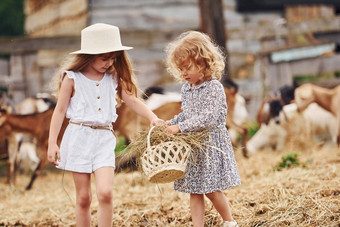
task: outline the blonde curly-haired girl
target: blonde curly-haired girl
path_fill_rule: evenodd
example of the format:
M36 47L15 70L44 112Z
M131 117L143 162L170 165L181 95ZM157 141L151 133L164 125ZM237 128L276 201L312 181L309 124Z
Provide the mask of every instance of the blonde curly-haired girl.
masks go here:
M223 226L228 227L236 227L237 225L232 216L230 207L227 199L222 191L226 189L240 184L240 179L231 143L225 123L227 114L226 98L223 86L219 81L225 66L224 61L224 55L217 45L215 45L207 35L196 31L190 31L182 34L166 48L167 56L166 62L168 67L168 71L177 79L181 81L185 81L181 91L182 99L182 108L183 112L176 116L168 122L167 133L176 134L180 132L189 132L209 128L209 146L196 152L192 152L186 171L184 178L175 181L174 186L175 190L186 193L190 193L190 206L193 225L196 227L204 227L204 213L205 209L204 200L204 195L210 200L223 219Z

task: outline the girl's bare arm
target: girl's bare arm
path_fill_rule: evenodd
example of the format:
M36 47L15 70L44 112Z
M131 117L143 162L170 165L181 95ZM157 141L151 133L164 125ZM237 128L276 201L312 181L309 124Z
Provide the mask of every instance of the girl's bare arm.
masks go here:
M146 118L150 121L152 125L163 124L164 124L164 121L158 118L142 101L133 95L127 94L125 90L123 90L122 93L122 100L132 109L138 114Z
M55 155L57 155L58 159L59 160L60 160L60 156L59 149L57 145L57 140L62 124L64 120L67 108L73 91L74 81L66 76L65 76L63 80L59 94L58 100L52 116L51 121L49 133L48 148L48 159L52 164L57 165L57 163L55 159Z

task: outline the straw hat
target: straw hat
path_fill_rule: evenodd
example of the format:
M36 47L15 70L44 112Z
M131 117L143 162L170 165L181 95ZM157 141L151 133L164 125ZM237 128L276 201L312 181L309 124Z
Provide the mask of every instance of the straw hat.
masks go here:
M69 54L99 54L113 52L115 51L128 50L132 49L134 47L123 46L121 42L119 28L115 26L102 23L97 23L83 29L81 32L81 50L76 51Z

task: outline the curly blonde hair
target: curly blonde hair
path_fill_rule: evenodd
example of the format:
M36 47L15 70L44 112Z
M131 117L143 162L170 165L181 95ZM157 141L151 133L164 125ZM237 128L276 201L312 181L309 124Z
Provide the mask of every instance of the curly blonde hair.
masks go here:
M201 75L201 80L210 80L214 77L220 80L225 67L225 57L221 49L214 43L212 41L209 36L203 33L196 31L187 31L178 36L173 42L169 43L165 50L167 55L166 61L167 69L178 81L183 81L182 75L184 71L188 69L194 65L198 70Z

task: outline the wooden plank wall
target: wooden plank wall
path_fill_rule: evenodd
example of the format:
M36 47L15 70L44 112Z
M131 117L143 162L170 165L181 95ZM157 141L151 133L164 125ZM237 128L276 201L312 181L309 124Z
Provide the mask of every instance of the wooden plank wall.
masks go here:
M13 87L13 91L19 91L17 100L28 95L33 95L37 91L47 91L48 84L60 62L67 53L80 48L80 31L89 24L101 22L113 24L121 27L122 43L136 48L128 52L133 60L137 76L142 90L151 85L161 85L169 82L170 78L164 67L164 47L180 33L190 29L199 30L199 11L196 0L78 0L25 0L25 31L31 39L13 41L8 39L7 44L14 48L9 48L0 39L0 52L5 49L12 53L9 65L11 79L18 81ZM232 73L236 75L240 67L244 64L249 53L256 57L254 65L249 66L254 68L253 74L243 78L234 78L240 86L240 93L249 99L249 112L256 114L258 101L264 94L262 84L272 80L274 84L269 83L272 89L291 81L288 65L272 66L258 61L258 54L262 49L261 43L265 39L277 46L277 30L274 24L283 17L282 13L275 12L252 14L243 14L236 12L236 0L223 0L223 7L228 33L228 46ZM318 32L340 32L340 16L333 15L330 8L323 7L320 9L310 8L312 20L307 20L303 22L311 33ZM287 9L287 17L292 27L300 28L298 20L304 16L292 17ZM280 29L280 35L287 36L287 29ZM49 36L51 40L43 38ZM318 18L314 15L322 15Z
M320 19L330 19L335 17L335 10L333 6L325 5L310 5L312 6L304 5L299 5L295 6L287 6L285 9L285 17L288 22L298 22L311 20Z
M88 7L88 0L57 0L59 1L51 0L26 0L24 5L25 17L25 31L29 37L35 37L57 36L70 35L79 35L80 31L87 25Z

